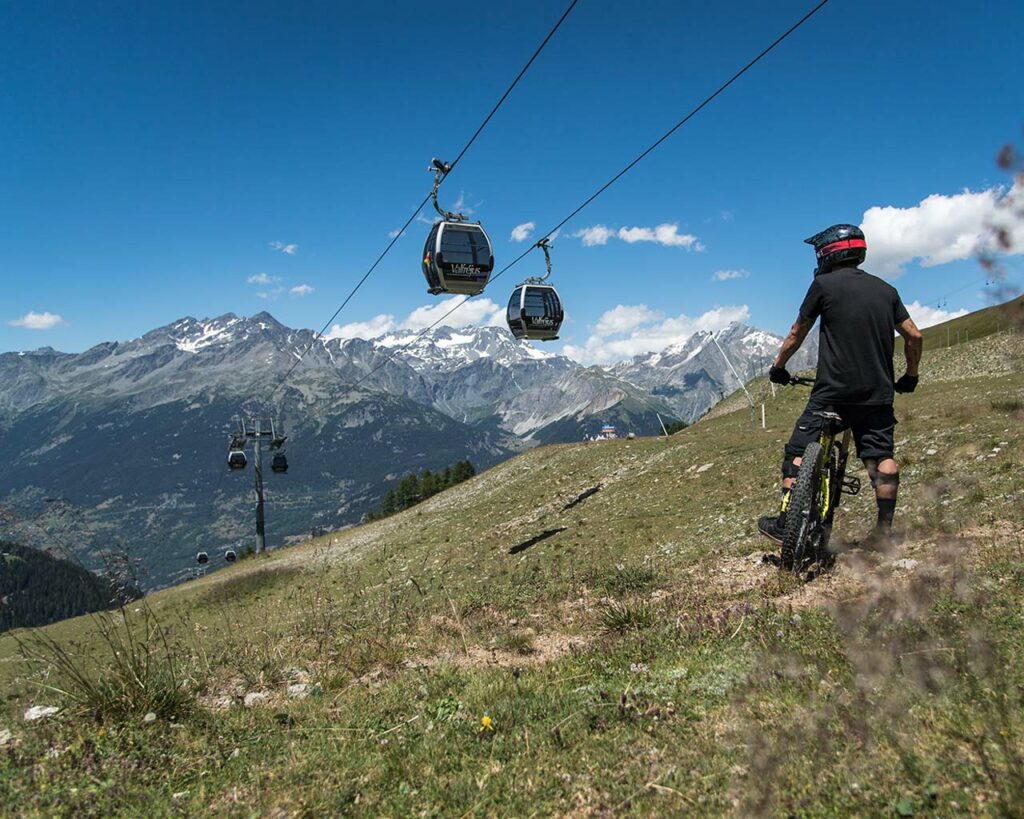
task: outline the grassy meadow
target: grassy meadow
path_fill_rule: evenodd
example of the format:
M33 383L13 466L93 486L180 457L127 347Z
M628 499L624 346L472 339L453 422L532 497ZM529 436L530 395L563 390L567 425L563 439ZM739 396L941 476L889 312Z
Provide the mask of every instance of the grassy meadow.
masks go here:
M756 517L775 509L781 448L808 393L798 388L752 390L766 400L767 430L753 425L743 398L735 396L706 419L672 436L542 447L528 452L395 516L267 555L151 596L123 611L0 636L0 811L16 815L435 816L788 815L1021 816L1024 801L1024 335L995 334L947 349L926 349L920 388L897 401L897 443L903 478L897 523L904 540L891 555L855 548L874 520L874 504L863 469L864 493L844 499L833 540L845 549L832 573L807 583L762 564ZM58 705L60 713L32 723L22 718L31 705Z

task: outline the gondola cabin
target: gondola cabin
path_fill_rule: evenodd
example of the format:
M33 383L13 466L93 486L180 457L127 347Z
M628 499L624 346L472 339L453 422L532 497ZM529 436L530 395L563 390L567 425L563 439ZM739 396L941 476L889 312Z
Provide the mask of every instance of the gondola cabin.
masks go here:
M276 473L286 473L288 469L288 462L285 453L281 452L278 452L273 455L271 466L272 471Z
M229 468L233 470L244 469L247 464L247 459L243 450L233 449L229 451L227 461Z
M556 340L564 317L561 301L553 285L525 283L515 288L508 303L507 320L509 328L515 338L545 341Z
M207 552L203 551L197 553L196 560L197 564L202 565L206 565L209 561L209 557Z
M422 270L427 281L429 294L451 293L469 295L477 295L484 290L494 266L493 250L487 235L481 225L454 221L440 221L433 226L425 243L422 262Z
M237 558L237 553L232 549L228 549L224 555L226 562L231 563L236 562Z

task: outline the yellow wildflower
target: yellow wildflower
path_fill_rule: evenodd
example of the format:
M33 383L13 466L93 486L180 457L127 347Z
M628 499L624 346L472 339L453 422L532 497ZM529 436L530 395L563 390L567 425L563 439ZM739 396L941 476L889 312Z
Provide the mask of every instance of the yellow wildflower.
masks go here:
M481 732L494 730L493 724L491 719L488 715L484 715L481 719L481 724L479 729Z

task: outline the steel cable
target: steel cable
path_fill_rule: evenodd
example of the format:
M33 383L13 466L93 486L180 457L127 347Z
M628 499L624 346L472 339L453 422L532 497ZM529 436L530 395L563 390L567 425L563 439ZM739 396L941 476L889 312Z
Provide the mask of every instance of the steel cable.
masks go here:
M581 212L621 178L728 88L811 18L827 4L830 0L822 0L818 4L797 21L694 108L607 182L599 188L566 217L544 234L543 238L550 237ZM388 363L458 309L472 297L468 296L422 330L408 342L395 348L383 361L357 380L350 389L354 389ZM534 244L517 257L489 280L488 284L496 280L527 256L538 245Z
M312 339L271 391L271 399L292 374L315 343L319 340L400 238L416 218L431 197L429 193L422 201L346 297L339 307ZM537 58L580 0L572 0L567 7L508 87L457 155L454 161L449 164L449 170L442 179L441 184L467 152Z

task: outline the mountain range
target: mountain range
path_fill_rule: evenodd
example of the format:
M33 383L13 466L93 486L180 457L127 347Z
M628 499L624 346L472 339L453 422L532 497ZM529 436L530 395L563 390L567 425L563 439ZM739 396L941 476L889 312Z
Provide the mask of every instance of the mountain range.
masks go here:
M436 468L466 458L482 470L532 445L592 438L606 423L639 435L658 434L663 419L691 422L768 365L781 340L775 335L739 324L607 367L587 366L513 339L505 329L440 327L424 333L396 333L373 339L318 339L312 331L289 329L264 312L247 319L230 314L211 319L184 318L131 341L103 343L76 355L50 349L0 354L0 440L7 467L0 476L0 534L28 545L59 546L93 566L103 551L124 550L138 557L146 587L161 586L187 574L198 550L218 556L227 548L248 547L252 528L251 470L229 474L225 465L226 443L237 415L273 416L288 435L289 474L268 476L268 537L274 545L317 529L333 529L357 522L405 472ZM802 355L813 361L814 344Z

